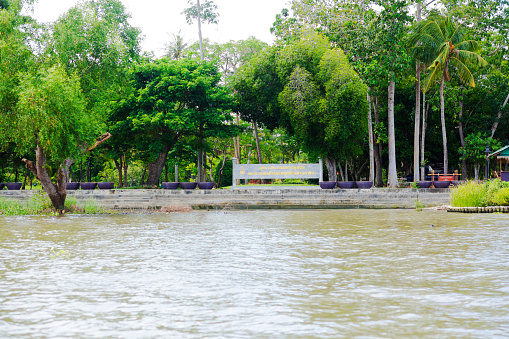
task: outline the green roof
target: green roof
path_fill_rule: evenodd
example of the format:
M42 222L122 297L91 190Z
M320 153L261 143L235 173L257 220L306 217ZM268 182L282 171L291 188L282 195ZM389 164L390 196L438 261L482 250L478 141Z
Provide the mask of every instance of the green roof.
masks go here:
M495 155L498 156L509 157L509 145L508 145L488 155L488 157L491 157Z

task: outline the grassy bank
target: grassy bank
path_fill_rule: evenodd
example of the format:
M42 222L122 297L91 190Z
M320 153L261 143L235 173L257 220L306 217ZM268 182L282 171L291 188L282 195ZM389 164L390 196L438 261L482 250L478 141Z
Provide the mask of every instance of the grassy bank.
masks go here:
M0 197L0 215L5 215L9 216L14 215L53 215L58 214L54 210L48 196L43 191L35 193L31 198L24 201L13 199L9 199L4 197ZM67 197L65 204L66 213L77 214L95 214L104 213L104 211L100 205L94 200L87 200L79 203L75 197Z
M478 183L473 181L468 182L451 190L451 205L454 207L476 207L499 206L505 206L509 205L509 182L503 182L498 179L490 181Z

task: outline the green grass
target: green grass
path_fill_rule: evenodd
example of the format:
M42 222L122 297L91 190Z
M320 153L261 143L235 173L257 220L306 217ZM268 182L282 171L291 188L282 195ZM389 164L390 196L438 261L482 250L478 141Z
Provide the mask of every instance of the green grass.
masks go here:
M470 181L451 190L451 205L455 207L476 207L499 206L504 206L509 205L509 182L503 182L498 179L482 183Z
M13 199L8 199L4 197L0 197L0 215L12 216L15 215L53 215L57 214L54 209L48 196L42 191L34 193L32 197L24 201ZM104 209L94 200L88 200L80 202L79 203L75 197L67 197L65 204L66 213L77 214L96 214L105 213Z

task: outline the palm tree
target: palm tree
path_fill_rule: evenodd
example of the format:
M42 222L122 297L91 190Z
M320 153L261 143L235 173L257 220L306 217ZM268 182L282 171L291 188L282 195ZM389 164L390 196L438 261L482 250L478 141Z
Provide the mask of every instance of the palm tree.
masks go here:
M165 52L166 50L165 56L175 60L178 60L182 58L185 51L189 46L188 43L186 43L184 39L180 34L180 30L178 34L172 34L172 40L165 47Z
M475 88L475 80L469 67L481 67L488 64L477 52L481 49L477 41L466 39L468 35L467 29L463 26L457 23L449 16L442 16L434 14L426 20L419 23L414 33L412 33L409 39L409 43L417 59L429 65L428 69L431 73L422 82L422 90L425 94L435 82L440 81L441 124L442 128L444 160L444 173L448 174L448 162L447 141L445 119L444 88L446 81L450 81L450 71L454 71L462 83Z

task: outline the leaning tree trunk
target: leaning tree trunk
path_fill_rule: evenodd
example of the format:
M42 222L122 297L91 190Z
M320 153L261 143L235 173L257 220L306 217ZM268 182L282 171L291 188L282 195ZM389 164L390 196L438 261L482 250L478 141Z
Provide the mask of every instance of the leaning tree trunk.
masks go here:
M51 180L51 178L46 169L46 159L43 148L37 145L36 150L36 160L35 165L32 161L25 159L21 160L26 163L26 167L31 171L40 182L45 192L47 193L54 208L61 214L65 212L66 188L66 184L64 180L64 174L62 168L65 164L62 164L57 173L56 178L56 185Z
M446 73L444 70L440 85L440 93L441 115L442 134L443 144L443 158L444 174L448 174L448 162L447 139L446 126L445 115L445 111L444 92ZM446 70L447 68L447 63L446 65Z
M328 181L337 181L336 166L336 162L335 158L331 157L325 157L325 161L328 173Z
M148 177L146 183L146 185L153 186L157 186L159 183L159 179L162 173L167 157L169 151L169 147L167 147L161 152L160 152L155 162L151 163L149 163L147 167L148 169Z
M202 62L204 58L203 45L202 40L201 21L201 11L200 0L197 0L197 4L198 28L199 41L200 53L200 59Z
M398 187L397 171L396 162L395 137L394 114L394 104L395 86L395 82L391 81L388 88L388 133L389 153L389 157L388 186L394 188Z
M257 150L258 163L263 165L263 161L262 157L260 144L259 139L259 135L258 131L257 122L255 121L253 121L254 134Z
M508 94L503 104L498 113L497 118L493 124L491 131L491 135L490 138L492 139L495 133L503 113L503 111L509 100L509 94Z

